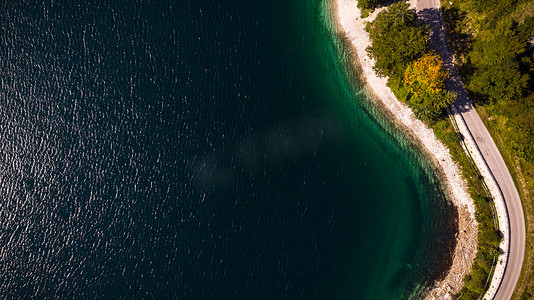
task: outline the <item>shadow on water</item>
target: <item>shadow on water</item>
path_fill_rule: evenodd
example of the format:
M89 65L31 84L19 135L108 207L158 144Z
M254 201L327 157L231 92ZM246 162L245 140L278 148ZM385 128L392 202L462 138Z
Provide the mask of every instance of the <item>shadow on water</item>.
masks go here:
M300 159L306 156L312 156L319 151L322 145L335 143L346 138L347 134L344 128L339 124L340 118L335 111L325 111L312 114L295 121L281 123L274 127L262 132L252 132L245 136L236 138L234 142L219 151L211 151L201 156L195 156L191 161L189 171L194 178L194 185L201 190L226 186L235 183L236 169L252 175L262 171L266 168L278 167L282 164Z

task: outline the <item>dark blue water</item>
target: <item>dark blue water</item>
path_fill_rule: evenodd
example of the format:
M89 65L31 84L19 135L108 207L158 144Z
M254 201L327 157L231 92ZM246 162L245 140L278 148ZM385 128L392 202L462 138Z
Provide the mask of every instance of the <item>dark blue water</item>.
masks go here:
M335 32L326 1L307 0L243 1L8 1L0 9L0 87L0 298L107 299L111 298L188 299L391 299L415 296L444 270L454 226L436 174L416 148L376 111L359 89L343 39Z

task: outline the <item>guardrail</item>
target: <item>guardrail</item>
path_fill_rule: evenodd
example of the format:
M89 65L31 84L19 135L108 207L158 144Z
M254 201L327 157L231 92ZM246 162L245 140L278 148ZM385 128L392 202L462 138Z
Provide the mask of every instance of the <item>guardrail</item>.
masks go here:
M485 293L480 297L486 299L493 299L502 280L508 259L509 247L509 222L503 195L484 158L481 153L462 116L458 113L452 104L450 110L448 109L449 116L454 127L463 137L461 144L474 167L476 171L482 178L483 186L491 200L491 205L494 217L494 222L497 222L496 227L504 236L500 243L500 247L505 253L500 265L498 258L489 275L492 279L486 282ZM479 157L476 159L469 149L469 145L465 144L467 139L474 151L478 151L475 155ZM499 214L496 205L497 200L500 204L501 215ZM490 187L486 180L490 181L494 191ZM487 285L492 281L495 285L488 287ZM463 123L458 125L458 119ZM482 172L480 168L486 169ZM486 176L482 175L486 172ZM480 163L477 164L477 159Z
M492 209L493 220L494 222L495 230L499 231L499 225L497 219L498 218L495 207L494 203L494 199L486 183L481 174L479 169L474 161L471 153L465 144L463 136L458 127L456 120L453 116L449 107L447 109L448 116L452 124L453 128L457 134L459 139L460 144L464 150L468 159L476 174L486 194L490 200L490 205ZM481 299L487 291L488 284L493 275L496 265L498 256L494 254L493 260L490 271L486 280L484 288L484 293L481 293L478 299Z

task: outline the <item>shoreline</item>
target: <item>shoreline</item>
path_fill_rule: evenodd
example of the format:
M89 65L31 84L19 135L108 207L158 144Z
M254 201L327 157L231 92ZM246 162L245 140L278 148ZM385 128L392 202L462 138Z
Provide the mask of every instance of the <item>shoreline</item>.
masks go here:
M378 104L392 120L417 143L439 172L444 181L448 198L453 204L458 213L456 241L455 250L451 252L452 264L446 273L436 280L423 295L427 299L436 299L449 298L463 287L463 277L471 268L477 250L477 223L474 216L475 210L473 201L467 191L467 186L458 168L451 158L449 151L435 136L432 130L414 116L410 109L404 104L398 101L387 85L387 79L378 77L372 68L375 62L367 55L365 50L370 43L368 35L364 28L366 21L371 21L381 9L377 9L368 18L360 19L360 11L357 7L357 2L353 0L333 0L330 4L332 12L332 17L338 32L345 37L351 46L353 57L352 61L360 72L365 93L369 95L374 104Z

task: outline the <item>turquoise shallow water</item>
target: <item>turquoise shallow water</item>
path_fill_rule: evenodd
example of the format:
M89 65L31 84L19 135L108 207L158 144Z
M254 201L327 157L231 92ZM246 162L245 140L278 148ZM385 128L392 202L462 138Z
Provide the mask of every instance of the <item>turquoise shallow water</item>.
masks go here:
M411 297L441 272L449 252L454 218L438 183L438 177L413 144L389 123L362 93L341 38L334 31L325 1L310 0L238 1L85 1L75 3L55 1L18 1L5 4L0 14L0 36L6 55L0 62L2 94L0 126L0 165L2 180L0 187L0 293L8 298L297 299L394 299Z

